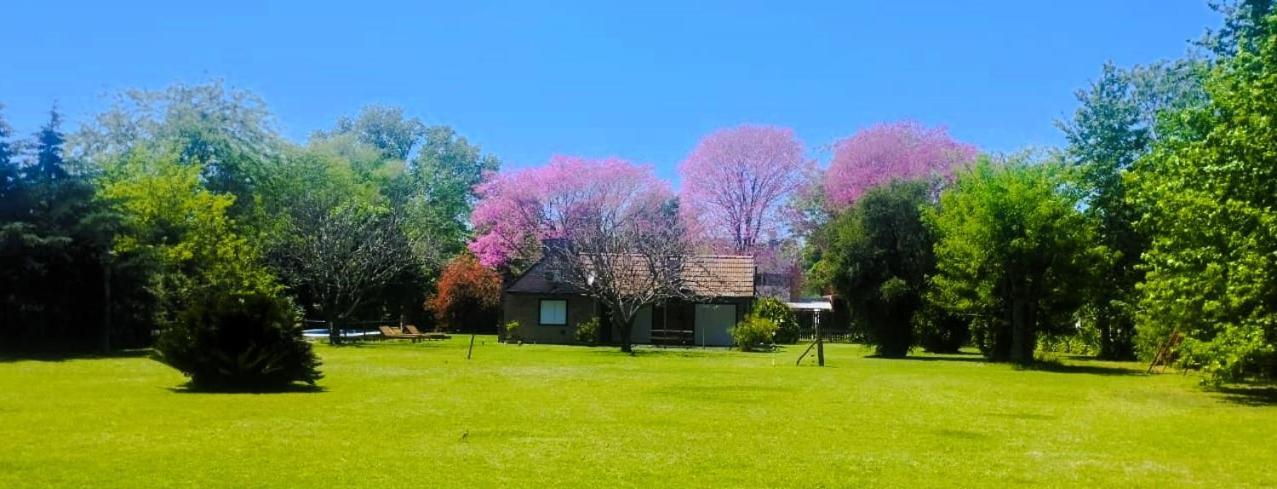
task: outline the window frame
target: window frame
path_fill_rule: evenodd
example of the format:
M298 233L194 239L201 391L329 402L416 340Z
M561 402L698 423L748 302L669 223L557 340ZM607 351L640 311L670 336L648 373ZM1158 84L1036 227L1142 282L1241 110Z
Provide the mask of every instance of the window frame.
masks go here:
M569 322L568 303L568 299L547 298L543 298L538 300L538 323L540 326L563 327L567 326ZM546 302L561 302L563 305L563 323L548 323L544 322L544 312Z

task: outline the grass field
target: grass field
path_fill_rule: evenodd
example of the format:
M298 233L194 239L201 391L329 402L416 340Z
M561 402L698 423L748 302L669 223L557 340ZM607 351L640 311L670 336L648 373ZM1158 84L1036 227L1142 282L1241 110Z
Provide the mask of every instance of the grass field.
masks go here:
M827 368L793 366L798 350L753 354L708 350L644 350L632 358L608 348L498 345L488 336L467 362L464 340L416 344L385 343L343 348L318 347L326 372L322 391L273 394L184 393L182 375L145 357L0 362L0 487L959 487L1023 485L1058 487L1269 487L1277 485L1277 407L1269 397L1203 392L1191 375L1140 375L1139 365L1070 360L1048 370L1018 370L964 355L893 360L867 358L868 350L857 345L830 345Z

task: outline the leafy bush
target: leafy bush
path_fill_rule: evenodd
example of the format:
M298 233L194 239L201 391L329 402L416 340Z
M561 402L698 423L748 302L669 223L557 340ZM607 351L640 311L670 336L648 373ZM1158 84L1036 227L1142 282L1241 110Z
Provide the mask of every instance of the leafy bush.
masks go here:
M504 341L508 343L520 343L522 340L520 332L522 327L518 321L509 321L502 326L502 332L504 337Z
M593 344L597 339L599 330L599 317L591 317L590 319L578 323L575 330L575 338L577 342Z
M927 304L915 318L915 333L918 343L925 351L933 353L957 353L962 346L967 344L971 337L970 321L962 316L952 313L937 305Z
M736 345L743 351L756 351L760 345L772 345L778 329L777 324L770 319L752 313L731 329L730 333Z
M499 311L502 281L500 276L494 271L482 266L470 252L464 252L449 262L442 272L437 282L436 291L425 303L440 323L455 331L464 329L490 331L496 324Z
M319 362L308 343L303 338L296 310L289 299L267 292L234 292L218 287L194 298L179 312L171 325L162 331L155 345L157 359L190 377L192 386L203 389L279 389L297 381L313 385L322 376L317 369Z
M779 299L772 297L768 297L758 300L753 309L752 314L773 321L777 327L774 342L781 344L793 344L798 341L799 333L799 326L796 314Z

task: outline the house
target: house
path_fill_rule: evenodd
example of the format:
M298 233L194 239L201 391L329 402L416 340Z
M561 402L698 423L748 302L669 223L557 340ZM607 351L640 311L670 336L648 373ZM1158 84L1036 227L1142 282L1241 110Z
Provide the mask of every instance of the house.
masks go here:
M690 258L684 273L692 294L700 299L693 301L674 300L642 309L636 317L631 340L636 344L664 344L718 346L729 346L733 343L729 330L748 313L753 304L756 290L756 267L753 257L726 255L697 255ZM619 342L619 331L606 319L607 311L592 299L579 293L561 281L543 259L515 280L503 293L502 304L505 322L516 321L520 324L519 336L526 342L549 343L574 343L577 324L595 317L600 317L599 341L605 343Z

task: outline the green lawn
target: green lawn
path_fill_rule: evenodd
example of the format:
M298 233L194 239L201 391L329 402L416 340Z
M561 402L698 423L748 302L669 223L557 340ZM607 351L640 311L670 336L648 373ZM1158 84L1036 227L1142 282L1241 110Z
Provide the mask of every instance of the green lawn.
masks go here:
M679 487L929 487L1025 485L1071 487L1264 487L1277 485L1277 406L1268 398L1202 392L1191 375L1139 375L1140 365L1074 361L1048 371L1022 371L964 356L886 360L865 357L869 350L855 345L829 345L827 368L794 367L797 349L758 354L703 350L644 350L632 358L608 348L498 345L489 336L466 361L464 341L411 344L384 343L342 348L317 347L324 363L323 391L276 394L196 394L181 391L182 375L146 357L0 362L0 487Z

